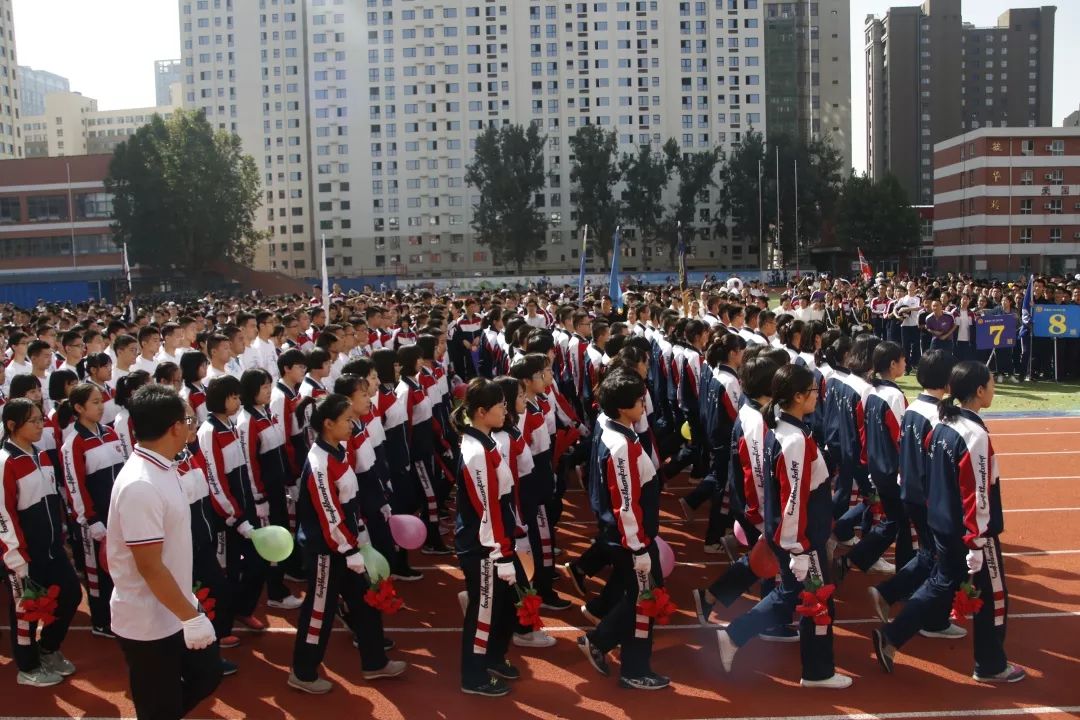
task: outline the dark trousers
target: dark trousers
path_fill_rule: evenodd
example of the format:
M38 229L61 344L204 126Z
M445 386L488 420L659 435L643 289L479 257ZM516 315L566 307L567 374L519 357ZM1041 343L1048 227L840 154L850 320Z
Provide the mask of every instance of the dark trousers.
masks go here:
M662 586L659 557L655 543L651 543L648 550L652 560L652 571L648 575L634 571L633 553L623 548L610 548L613 565L613 574L607 586L619 589L618 600L601 621L598 627L588 633L590 642L605 653L620 646L621 676L628 678L639 678L651 672L650 662L652 646L653 619L636 612L639 596L654 586Z
M515 587L497 578L494 563L488 556L467 555L459 557L465 580L468 598L462 634L461 659L462 685L479 685L489 678L487 669L504 662L516 621L515 605L517 601Z
M232 634L234 620L233 605L233 588L227 578L221 564L217 545L208 545L200 548L194 548L192 574L193 581L201 587L209 589L211 598L215 600L213 611L214 616L212 620L218 639ZM224 533L219 533L216 537L221 537Z
M294 543L293 550L290 556L284 562L268 564L266 572L266 583L267 595L269 599L279 601L291 595L291 590L284 584L284 577L286 573L299 578L302 573L302 555L298 543ZM273 489L267 486L267 496L270 511L269 524L280 526L292 530L292 526L289 511L288 499L284 487Z
M917 366L921 354L920 341L920 329L916 326L907 327L901 325L900 330L901 345L906 359L907 367L913 369Z
M842 462L832 496L834 524L833 533L838 540L849 540L854 536L855 528L863 524L863 519L867 509L866 504L856 501L859 496L869 498L873 493L866 466Z
M82 554L85 566L85 580L89 607L92 625L99 628L111 628L111 614L109 602L113 588L113 584L109 574L99 563L101 544L92 539L88 528L80 526L82 547Z
M554 568L553 542L551 525L548 520L548 508L528 498L522 498L521 508L522 518L526 525L527 537L530 547L534 566L532 585L543 598L548 599L554 594L553 585L555 575Z
M895 479L885 478L878 478L874 480L884 511L884 517L865 534L847 556L850 563L865 572L880 558L892 543L896 542L897 563L911 557L911 536L908 530L908 521Z
M82 597L79 580L67 556L63 554L54 559L42 561L31 561L29 569L29 579L46 590L56 584L60 590L54 615L55 620L42 628L40 642L37 633L38 623L24 621L16 612L17 604L23 593L25 583L11 573L7 573L10 596L10 618L12 653L20 672L32 672L40 667L40 652L51 653L60 649Z
M128 667L131 692L138 720L178 720L185 716L216 689L222 677L222 665L217 643L196 652L185 647L182 631L162 639L153 641L140 641L118 638Z
M966 563L967 548L961 538L934 534L936 562L929 578L910 598L899 615L883 628L890 645L899 648L918 632L929 618L939 618L950 611L955 593L960 584L970 579L984 601L981 609L974 617L973 624L975 671L984 676L1002 672L1008 666L1004 647L1008 602L1008 594L1004 579L1003 561L998 540L990 537L983 550L985 559L983 569L974 576L969 576Z
M789 569L790 555L785 551L770 543L780 565L781 582L752 609L732 622L727 629L730 638L739 648L764 630L789 623L805 584L798 581ZM835 673L833 653L833 625L817 626L808 618L802 617L799 624L802 678L808 680L821 680L829 678ZM830 583L828 563L821 561L827 557L824 546L815 546L811 551L810 574L807 578L814 578L826 584ZM830 597L828 604L830 618L835 618L834 602Z
M905 503L906 514L918 535L918 550L905 562L897 552L897 573L877 586L878 591L886 602L891 605L899 601L907 600L929 577L934 565L934 542L932 534L927 523L927 510L924 504ZM941 631L950 625L949 610L947 609L937 617L928 617L924 620L923 629L931 631Z
M364 601L364 595L370 586L366 574L362 575L349 570L343 555L308 553L306 557L308 568L308 588L300 612L295 639L292 667L294 673L300 680L309 682L316 679L332 632L340 600L343 619L358 643L362 670L369 671L382 669L388 662L383 645L383 627L381 613Z
M268 564L256 551L251 541L242 537L233 529L228 529L225 534L226 575L232 588L232 607L236 617L250 617L255 611L265 583Z
M730 607L742 595L759 582L759 578L753 573L749 563L749 553L742 556L722 575L707 588L709 592L726 607ZM753 524L743 516L739 515L738 520L746 532L747 538L752 548L762 535ZM761 598L765 597L776 587L775 578L760 579L761 587Z
M429 455L421 458L415 458L413 462L413 470L415 494L419 501L420 518L424 520L427 530L427 536L425 544L438 547L444 544L440 534L438 499L434 478L434 458Z

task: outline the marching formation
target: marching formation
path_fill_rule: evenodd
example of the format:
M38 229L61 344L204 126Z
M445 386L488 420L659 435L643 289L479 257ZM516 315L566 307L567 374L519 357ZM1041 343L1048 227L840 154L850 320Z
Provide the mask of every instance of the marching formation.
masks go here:
M95 636L120 638L139 717L180 717L238 668L219 652L242 643L234 629L267 630L259 605L295 613L296 637L288 686L316 695L333 689L319 671L337 616L346 622L367 682L406 673L382 627L424 575L413 567L414 555L455 556L464 576L460 689L471 694L501 697L522 674L509 658L511 646L538 652L558 642L544 631L537 613L573 611L568 591L582 596L580 611L590 628L575 641L596 673L610 675L609 657L619 649L619 685L655 691L671 684L651 663L652 633L676 608L664 585L671 550L660 536L660 497L672 477L689 475L694 486L677 500L688 521L708 506L701 539L705 551L731 560L725 572L691 597L704 624L749 591L761 595L756 606L716 629L719 664L730 671L741 647L754 640L799 643L803 687L846 688L853 680L834 671L834 597L850 572L881 574L870 593L882 626L873 632L873 652L885 673L911 636L958 639L968 632L950 619L973 614L974 678L986 682L1016 682L1025 676L1004 652L1008 597L999 539L1004 526L993 440L978 413L993 402L995 379L983 362L957 359L949 346L914 354L867 311L865 324L828 323L789 305L773 311L763 288L729 284L700 295L644 287L612 301L557 292L479 293L461 297L392 293L306 298L203 299L183 307L170 302L145 313L96 305L14 312L8 332L0 476L0 546L11 593L12 650L20 684L45 688L76 672L61 651L67 629L85 592ZM559 536L564 494L583 487L597 522L592 545L574 557ZM286 528L296 541L271 561L258 543L269 528ZM895 381L913 370L923 391L909 402ZM870 289L854 293L850 308L861 313ZM895 566L883 556L895 544Z

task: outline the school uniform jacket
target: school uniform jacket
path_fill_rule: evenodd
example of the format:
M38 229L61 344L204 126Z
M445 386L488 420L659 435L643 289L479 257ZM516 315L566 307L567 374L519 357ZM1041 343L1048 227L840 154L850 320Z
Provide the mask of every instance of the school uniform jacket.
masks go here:
M865 402L866 453L871 477L878 481L891 483L898 478L901 422L907 407L907 401L902 391L894 382L881 380L872 389Z
M611 419L606 419L600 427L596 450L596 469L598 481L590 483L590 504L598 519L601 539L608 544L639 554L645 551L653 539L648 530L655 527L659 514L659 494L650 491L657 485L655 467L646 453L635 431Z
M283 381L277 380L272 388L269 408L271 415L279 419L286 442L285 452L290 464L290 470L293 477L298 477L304 455L298 451L305 445L304 429L300 419L296 415L296 408L300 400L299 395Z
M259 526L255 508L255 489L252 482L245 452L238 433L231 421L223 422L212 414L197 432L199 446L206 460L207 477L210 491L213 496L215 509L221 515L227 526L232 527L246 519L254 528Z
M285 452L285 439L284 430L278 418L266 409L249 408L244 407L238 415L236 425L250 470L253 483L260 496L265 496L268 488L273 492L282 492L287 484L291 484L291 476L288 470L288 461Z
M205 458L196 442L182 450L177 460L177 472L183 492L189 504L193 547L195 551L214 546L216 542L216 534L224 529L224 521L214 507L208 484Z
M61 452L70 507L80 525L88 526L98 522L107 523L111 490L116 477L125 462L118 438L113 429L99 424L97 433L78 423L73 423L75 430L64 443Z
M715 482L722 484L727 478L732 447L732 429L738 415L738 408L742 398L742 389L734 370L726 365L720 365L709 373L707 380L702 386L702 401L700 407L702 427L708 441L709 463L707 474ZM706 376L705 365L702 369L702 378Z
M408 436L408 419L407 410L402 398L389 385L380 385L378 396L373 399L384 430L386 455L392 478L408 471L411 467L411 459Z
M461 453L457 473L457 514L455 532L455 549L459 556L484 556L495 562L512 562L514 551L513 535L516 524L513 495L513 477L511 468L504 462L494 438L470 426L463 430Z
M133 426L129 411L125 408L120 408L114 421L113 428L117 435L118 440L120 444L121 452L125 460L130 457L133 452L136 443Z
M764 458L765 511L764 516L765 531L777 546L792 554L801 554L811 549L813 537L819 535L812 526L823 523L831 527L832 517L829 508L825 507L824 517L818 517L811 506L811 497L814 491L824 487L827 491L828 469L822 456L805 423L783 412L766 448Z
M987 538L999 536L1004 528L998 467L989 433L978 414L962 408L956 419L936 425L931 436L927 497L928 503L928 523L934 532L952 538L960 537L968 548L982 548Z
M316 554L339 554L347 556L359 552L359 544L367 539L366 529L359 519L357 511L358 481L345 448L331 446L319 437L308 452L301 478L301 488L296 507L300 539L306 550Z
M200 425L206 420L208 413L206 406L206 398L205 389L201 384L185 382L180 392L181 397L187 401L192 408L195 414L197 424Z
M933 430L939 421L937 398L927 394L920 394L907 409L901 419L898 459L901 499L907 503L925 506L927 497L926 491L929 468L929 447Z
M375 446L367 427L362 421L354 419L352 433L346 447L350 465L357 476L359 501L363 514L379 510L389 502L389 494L379 473Z
M406 414L406 424L410 455L415 460L427 459L434 453L432 417L432 405L424 389L416 378L405 377L403 374L395 390L398 404L404 407Z
M51 462L46 452L34 448L34 453L27 453L12 443L6 441L0 449L0 551L3 564L9 567L54 559L63 556L64 517Z
M766 445L771 441L771 435L761 411L761 407L755 400L747 399L738 412L732 428L728 480L732 498L731 503L733 510L740 513L761 532L764 528L763 509L764 495L764 453Z

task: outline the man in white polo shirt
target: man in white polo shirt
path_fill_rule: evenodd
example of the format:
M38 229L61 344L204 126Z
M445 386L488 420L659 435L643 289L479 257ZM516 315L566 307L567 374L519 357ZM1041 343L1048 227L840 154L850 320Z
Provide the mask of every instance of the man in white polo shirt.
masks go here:
M115 585L110 604L113 619L113 632L117 635L128 666L132 697L139 720L179 720L216 689L222 675L222 665L213 625L199 609L192 591L192 545L189 508L173 460L185 445L189 433L184 404L174 389L150 384L137 391L128 404L138 445L117 477L111 493L107 549L108 565Z

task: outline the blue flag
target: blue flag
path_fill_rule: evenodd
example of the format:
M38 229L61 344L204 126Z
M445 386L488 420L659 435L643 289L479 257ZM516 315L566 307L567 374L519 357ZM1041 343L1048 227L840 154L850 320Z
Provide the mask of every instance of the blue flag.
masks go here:
M1021 329L1020 334L1025 337L1030 331L1030 325L1032 317L1033 293L1034 275L1032 274L1029 279L1025 293L1023 297L1021 311Z
M621 233L618 226L613 235L612 263L609 284L609 296L615 309L621 310L623 306L622 294L619 279Z
M583 229L582 240L582 244L580 252L579 279L578 280L578 301L580 302L584 299L584 294L586 267L587 243L588 231L588 227L586 224Z

